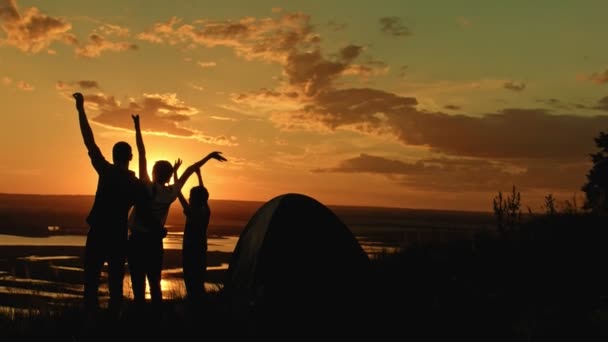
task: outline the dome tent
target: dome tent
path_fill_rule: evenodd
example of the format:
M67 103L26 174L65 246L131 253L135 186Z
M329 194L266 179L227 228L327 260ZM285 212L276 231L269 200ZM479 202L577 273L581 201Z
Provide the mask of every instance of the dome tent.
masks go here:
M329 208L312 198L301 194L289 193L275 197L261 206L251 218L241 233L230 262L225 283L225 289L228 296L231 313L235 319L254 329L253 333L266 334L277 329L296 329L306 325L306 331L311 332L316 328L326 331L328 327L336 327L335 314L351 316L364 309L362 302L369 273L369 259L350 230Z

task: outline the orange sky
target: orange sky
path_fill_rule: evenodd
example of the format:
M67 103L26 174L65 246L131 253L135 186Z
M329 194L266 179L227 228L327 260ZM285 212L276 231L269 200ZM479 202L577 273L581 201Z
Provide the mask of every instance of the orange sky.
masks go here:
M438 6L426 1L381 0L372 3L289 1L225 1L215 5L194 1L30 1L0 0L0 73L1 131L0 193L93 194L97 176L90 165L80 134L71 92L82 91L97 142L109 160L113 143L121 139L135 146L131 114L140 114L150 165L157 159L183 159L186 165L215 150L223 152L229 163L208 163L202 171L212 199L266 200L286 192L305 193L327 204L336 204L476 210L491 210L492 199L498 191L509 192L514 183L521 190L523 203L538 212L544 196L551 193L561 201L577 196L590 166L588 154L596 150L592 139L608 126L607 67L603 42L605 3L579 7L577 2L539 2L505 6L476 1Z

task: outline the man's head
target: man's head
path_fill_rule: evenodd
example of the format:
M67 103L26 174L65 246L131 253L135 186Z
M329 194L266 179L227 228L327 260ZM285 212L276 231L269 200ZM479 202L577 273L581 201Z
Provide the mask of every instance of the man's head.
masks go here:
M173 167L171 163L165 160L159 160L154 164L152 172L153 181L159 183L163 184L168 183L172 175L173 171Z
M190 203L193 207L197 207L201 206L206 202L207 202L209 198L209 194L207 189L203 186L196 186L191 188L190 193L190 197L189 199Z
M127 142L121 141L116 143L113 147L112 153L113 159L114 164L128 164L132 159L132 150L130 145Z

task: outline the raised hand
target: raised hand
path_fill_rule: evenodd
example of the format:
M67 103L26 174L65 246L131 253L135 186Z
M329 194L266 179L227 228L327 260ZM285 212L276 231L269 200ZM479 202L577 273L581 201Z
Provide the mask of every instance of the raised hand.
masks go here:
M84 97L81 93L77 92L72 94L76 102L76 107L79 111L84 109Z
M134 114L133 116L132 114L132 118L135 126L138 127L140 124L140 119L138 114Z
M178 170L182 164L182 160L178 158L174 163L173 165L173 169L174 173L177 173Z
M207 156L208 159L215 159L221 162L227 161L227 159L222 156L222 152L216 151L209 153Z

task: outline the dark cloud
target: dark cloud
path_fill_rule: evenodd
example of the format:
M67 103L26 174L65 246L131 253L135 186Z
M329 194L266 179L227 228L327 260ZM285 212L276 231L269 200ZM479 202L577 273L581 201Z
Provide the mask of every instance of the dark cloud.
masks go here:
M526 84L522 82L517 82L507 81L509 82L505 82L503 85L504 88L512 91L519 92L523 91L526 87Z
M100 89L99 83L97 81L89 80L82 80L77 82L80 88L85 89Z
M150 41L171 44L181 43L232 47L238 55L248 59L256 58L279 63L282 67L283 82L278 88L232 97L236 102L245 103L268 101L275 106L278 101L291 101L288 105L280 106L281 110L272 113L272 120L281 127L291 129L308 129L331 130L346 129L366 134L379 135L394 139L405 145L424 146L447 155L483 158L516 159L529 158L556 159L586 158L600 127L608 127L608 116L583 117L575 115L557 115L545 109L506 109L483 115L451 115L441 112L432 112L419 109L417 99L373 88L338 88L335 82L344 75L369 73L370 64L352 64L360 57L363 47L353 44L340 49L333 59L322 54L318 35L313 32L309 16L299 13L288 13L276 18L243 18L237 21L198 21L183 25L178 17L157 25L139 37ZM387 32L408 32L399 18L391 17L382 19ZM505 86L521 90L526 84L507 82Z
M355 59L359 56L363 49L363 47L351 44L345 47L340 50L340 58L346 62L349 62Z
M460 110L461 108L460 106L454 105L445 105L444 108L448 110Z
M116 52L132 50L136 50L139 48L135 44L128 42L114 42L107 39L100 34L96 33L89 34L89 40L87 44L80 46L76 48L75 52L78 56L85 57L98 57L102 52L107 51L112 51Z
M606 71L599 72L595 72L591 74L588 78L588 80L599 84L603 84L608 83L608 70L604 70Z
M331 87L333 80L339 76L347 67L346 63L334 61L329 61L322 56L319 50L310 52L294 53L289 55L284 66L284 73L287 75L290 85L295 86L303 90L304 93L309 96L314 96L322 90Z
M335 31L341 31L345 29L348 25L344 23L339 23L332 20L331 20L327 22L327 26L330 30Z
M92 89L101 89L101 88L98 82L93 80L82 80L78 81L68 82L61 81L57 81L55 86L57 90L63 91L65 92L70 91L74 91L80 89L85 89L83 90Z
M513 185L529 189L542 190L576 191L584 181L584 175L589 166L586 162L568 163L529 163L523 166L519 166L479 159L455 158L426 158L411 162L403 161L365 154L343 160L333 167L316 169L311 171L317 173L364 173L384 175L396 183L406 186L423 190L458 191L499 191L503 189L508 189Z
M507 109L481 116L451 115L439 112L420 111L416 108L417 100L412 97L405 97L379 90L368 88L329 90L320 93L300 110L273 116L275 120L281 127L287 124L289 128L324 127L331 130L342 129L350 129L366 134L393 136L399 141L407 145L427 146L432 150L451 155L491 158L584 158L592 147L593 138L597 135L601 127L608 127L608 116L599 116L555 115L545 109Z
M601 98L595 106L591 108L604 111L608 111L608 96L604 96L606 97Z
M383 17L379 19L380 27L381 31L395 37L407 36L411 34L408 28L404 24L401 18L394 16L388 17Z

